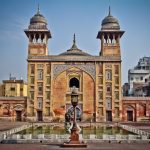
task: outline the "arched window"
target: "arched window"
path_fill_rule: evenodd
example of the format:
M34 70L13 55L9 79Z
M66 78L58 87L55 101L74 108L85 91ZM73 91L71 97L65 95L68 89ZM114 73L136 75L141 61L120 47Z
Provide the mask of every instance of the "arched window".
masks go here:
M43 70L42 69L38 69L38 80L43 80Z
M106 70L106 80L112 80L112 74L111 70Z
M112 87L111 83L107 83L106 86L106 93L107 95L111 95L112 91Z
M107 98L106 101L106 108L108 109L112 109L112 100L109 98Z
M42 109L43 107L43 99L40 97L38 97L37 100L38 104L37 107L38 109Z
M74 87L79 88L79 80L78 79L74 77L75 78L71 78L69 83L69 87L73 87L76 86Z

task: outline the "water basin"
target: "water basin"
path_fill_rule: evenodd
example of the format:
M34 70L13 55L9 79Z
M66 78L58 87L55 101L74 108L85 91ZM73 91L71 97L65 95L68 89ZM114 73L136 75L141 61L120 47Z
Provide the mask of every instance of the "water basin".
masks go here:
M69 138L70 134L66 126L62 125L43 125L41 126L35 126L21 131L16 133L18 136L19 134L19 138L24 138L26 134L27 136L28 137L32 137L32 139L45 138ZM92 139L90 138L97 139L103 139L104 137L104 135L111 136L118 135L127 137L125 136L130 135L136 135L133 133L128 131L117 126L112 126L104 125L102 126L80 126L81 130L79 134L83 139Z

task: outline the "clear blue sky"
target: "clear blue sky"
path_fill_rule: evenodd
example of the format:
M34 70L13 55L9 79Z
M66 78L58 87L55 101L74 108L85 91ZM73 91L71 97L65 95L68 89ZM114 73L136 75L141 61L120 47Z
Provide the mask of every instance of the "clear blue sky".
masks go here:
M52 38L49 42L49 54L58 54L63 52L71 47L72 43L73 34L76 33L77 44L80 49L85 50L89 53L95 55L99 55L100 45L100 41L96 38L97 34L101 27L101 22L108 13L108 7L111 6L111 12L114 17L118 18L121 28L125 33L121 40L122 58L122 83L127 82L127 78L128 70L136 65L139 59L144 56L150 56L150 0L0 0L0 82L5 79L8 79L10 73L18 78L24 77L23 79L27 80L27 47L28 41L25 35L23 30L27 28L29 24L30 19L37 11L37 6L39 2L41 14L45 16L48 21L48 27L52 34Z

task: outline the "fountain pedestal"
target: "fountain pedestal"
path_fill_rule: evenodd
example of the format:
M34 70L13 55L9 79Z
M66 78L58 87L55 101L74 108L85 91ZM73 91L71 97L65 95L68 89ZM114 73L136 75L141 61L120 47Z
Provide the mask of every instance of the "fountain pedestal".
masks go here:
M83 143L85 142L80 142L79 139L78 129L76 121L76 107L78 104L78 94L76 89L75 87L72 91L71 96L71 102L73 106L74 110L73 124L73 128L72 126L71 132L70 141L63 144L62 147L71 148L69 147L78 148L83 148L87 147L87 144Z
M70 148L68 147L78 148L81 147L79 148L83 148L87 147L87 144L84 143L79 141L79 134L77 132L77 128L78 127L74 126L73 127L71 130L71 132L70 141L63 144L62 147L66 147Z

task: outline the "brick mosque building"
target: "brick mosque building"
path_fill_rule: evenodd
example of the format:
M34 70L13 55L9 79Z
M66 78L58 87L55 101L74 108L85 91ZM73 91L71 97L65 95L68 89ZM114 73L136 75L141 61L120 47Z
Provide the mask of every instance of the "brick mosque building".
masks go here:
M99 39L101 43L101 48L99 53L96 57L79 49L76 43L75 35L74 35L72 47L58 55L48 55L48 40L52 37L50 31L47 27L47 21L43 15L38 10L36 14L30 19L30 23L28 27L25 32L29 40L28 47L28 94L29 98L27 102L27 118L31 120L45 121L51 118L64 117L64 113L71 109L71 91L74 86L78 89L79 97L79 101L77 110L77 114L82 116L82 120L88 120L92 119L96 121L119 121L122 117L121 112L122 112L121 89L121 58L120 41L122 34L123 36L124 31L120 30L120 26L118 20L111 15L110 8L108 15L103 19L101 29L97 35L97 39ZM62 116L58 113L62 111Z

